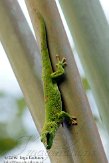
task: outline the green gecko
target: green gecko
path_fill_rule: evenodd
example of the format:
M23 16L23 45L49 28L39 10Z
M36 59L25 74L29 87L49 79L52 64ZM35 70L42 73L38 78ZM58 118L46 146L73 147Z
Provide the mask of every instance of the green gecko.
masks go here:
M64 57L61 61L58 55L57 58L57 65L56 63L57 71L55 72L53 72L51 63L49 55L48 44L47 39L47 35L45 23L43 17L39 14L41 13L37 13L39 19L40 25L40 36L41 48L42 66L42 73L43 87L44 93L45 111L45 122L42 130L41 137L41 141L45 144L46 148L46 149L50 149L52 146L55 135L56 132L60 125L61 124L63 123L64 119L69 123L75 125L77 124L76 119L77 118L72 118L69 114L63 111L62 110L62 103L60 91L59 91L57 83L57 79L61 77L64 73L64 68L66 64L66 60Z

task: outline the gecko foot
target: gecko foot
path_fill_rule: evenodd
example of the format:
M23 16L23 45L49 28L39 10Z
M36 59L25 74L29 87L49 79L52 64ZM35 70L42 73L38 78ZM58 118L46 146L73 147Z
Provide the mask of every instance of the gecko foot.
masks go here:
M57 61L60 61L60 57L61 56L57 55L56 56Z
M75 117L69 117L65 119L67 120L66 121L68 126L77 125L77 118Z
M58 68L59 63L62 67L65 67L67 65L66 58L65 57L61 58L63 59L61 60L59 55L56 55L56 58L58 62L56 65Z
M77 119L78 118L74 117L72 119L72 125L77 125Z

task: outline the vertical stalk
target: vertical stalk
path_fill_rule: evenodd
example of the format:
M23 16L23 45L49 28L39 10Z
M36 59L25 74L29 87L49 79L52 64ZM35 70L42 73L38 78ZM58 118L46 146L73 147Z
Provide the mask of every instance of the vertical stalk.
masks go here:
M63 11L66 20L75 43L76 47L84 68L93 92L95 97L102 120L109 134L109 26L99 1L97 0L82 0L84 1L76 0L69 0L69 4L66 0L60 0L59 2Z

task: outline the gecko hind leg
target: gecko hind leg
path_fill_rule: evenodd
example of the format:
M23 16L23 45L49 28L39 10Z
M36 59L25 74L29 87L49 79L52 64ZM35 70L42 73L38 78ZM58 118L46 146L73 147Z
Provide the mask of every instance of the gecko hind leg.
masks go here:
M70 114L67 113L63 111L61 111L58 116L59 116L59 119L61 123L65 120L63 119L65 119L68 125L77 125L77 118L75 117L71 117Z
M66 58L62 58L62 59L61 61L59 55L56 55L57 63L56 65L57 69L56 71L51 74L51 78L53 79L57 79L61 77L62 75L63 77L64 72L64 68L67 63L66 62Z

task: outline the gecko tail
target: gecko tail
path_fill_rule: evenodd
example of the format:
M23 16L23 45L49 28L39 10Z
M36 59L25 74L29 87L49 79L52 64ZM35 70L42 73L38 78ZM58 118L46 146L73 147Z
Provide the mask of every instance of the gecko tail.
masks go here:
M37 16L39 20L40 24L40 33L41 45L41 49L47 49L48 48L47 41L47 33L44 19L40 13L38 12L37 11Z

